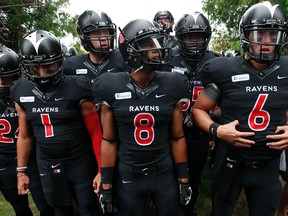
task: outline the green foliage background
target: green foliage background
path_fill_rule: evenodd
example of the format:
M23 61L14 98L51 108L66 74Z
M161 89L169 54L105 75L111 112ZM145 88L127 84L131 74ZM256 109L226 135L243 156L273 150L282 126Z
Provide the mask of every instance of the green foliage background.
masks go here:
M20 50L19 49L19 43L24 35L35 29L42 29L53 32L57 37L65 37L68 33L72 33L76 38L77 34L76 31L75 24L77 17L72 17L61 9L65 7L69 4L69 0L2 0L0 6L0 43L9 47L16 51Z
M242 16L249 7L257 3L263 1L255 0L232 0L234 1L228 0L202 0L203 7L203 11L208 15L208 18L213 29L213 40L211 43L211 49L220 52L224 52L229 49L240 51L239 30L239 22ZM281 5L284 10L285 10L287 15L288 9L288 0L271 0L270 2L273 4L277 4Z

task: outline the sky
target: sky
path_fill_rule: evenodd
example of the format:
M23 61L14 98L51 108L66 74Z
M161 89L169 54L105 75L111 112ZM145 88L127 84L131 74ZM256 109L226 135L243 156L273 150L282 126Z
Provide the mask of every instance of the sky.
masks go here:
M171 12L174 18L174 24L178 21L183 14L190 13L193 11L203 12L201 0L177 0L173 1L169 0L164 1L162 0L145 0L143 1L137 0L88 0L70 0L70 5L63 10L73 15L81 15L84 11L88 9L95 10L99 10L107 13L115 24L119 27L123 28L126 24L132 20L137 19L146 19L152 21L156 13L161 10L167 10ZM68 45L73 42L72 36L61 40Z

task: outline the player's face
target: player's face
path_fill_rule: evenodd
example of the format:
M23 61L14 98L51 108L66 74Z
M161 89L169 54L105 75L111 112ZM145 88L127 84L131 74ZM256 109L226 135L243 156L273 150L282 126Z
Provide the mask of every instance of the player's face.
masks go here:
M205 34L197 32L193 32L195 33L190 33L184 34L181 38L186 48L204 48L204 42L206 42L206 39Z
M158 49L162 47L159 40L156 38L150 38L148 39L142 40L142 41L138 43L139 49L143 50L147 50L147 55L148 59L158 59L163 57L163 51Z
M261 52L262 53L274 53L276 46L279 42L279 39L281 39L281 32L276 30L267 30L263 29L265 30L258 30L250 31L249 36L249 40L252 44L251 43L251 48L253 52L253 53L258 54Z
M99 29L95 31L89 33L89 35L91 42L96 49L99 48L110 48L111 44L110 34L108 29Z
M59 69L58 64L59 63L51 63L53 64L42 65L31 67L31 71L32 70L34 75L37 76L44 76L42 77L48 76L53 74Z
M0 77L0 88L3 88L11 86L10 85L14 80L13 76L10 76L6 77Z
M168 17L164 16L165 17L159 17L157 21L157 22L161 28L166 29L168 29L171 25L170 21Z

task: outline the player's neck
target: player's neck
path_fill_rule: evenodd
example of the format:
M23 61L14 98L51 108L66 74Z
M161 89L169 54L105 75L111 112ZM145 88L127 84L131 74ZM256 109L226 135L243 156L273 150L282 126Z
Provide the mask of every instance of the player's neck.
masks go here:
M251 65L255 68L259 70L263 70L267 68L269 65L268 63L262 63L258 62L250 57L250 56L246 54L246 60L250 61Z
M152 71L140 70L136 72L134 71L136 70L132 70L130 74L133 79L138 86L142 88L144 88L149 85L150 81L154 78L155 74L155 72L151 70Z
M101 64L105 58L106 56L106 54L98 53L91 53L93 52L89 53L89 57L91 62L95 64Z

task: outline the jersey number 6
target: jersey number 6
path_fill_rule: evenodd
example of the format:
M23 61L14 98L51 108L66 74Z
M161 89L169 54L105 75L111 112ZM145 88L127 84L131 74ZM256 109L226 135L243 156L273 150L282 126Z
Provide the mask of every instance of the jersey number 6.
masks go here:
M269 124L270 120L270 116L268 112L262 109L268 97L268 94L259 94L259 95L255 104L249 116L248 121L249 126L252 130L257 131L262 131L266 129Z

